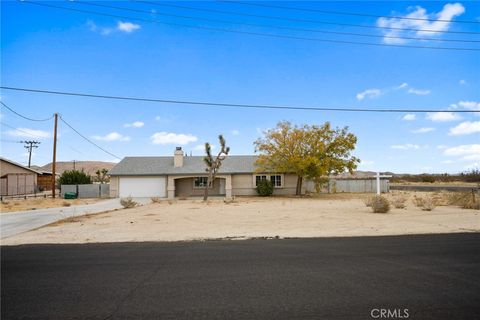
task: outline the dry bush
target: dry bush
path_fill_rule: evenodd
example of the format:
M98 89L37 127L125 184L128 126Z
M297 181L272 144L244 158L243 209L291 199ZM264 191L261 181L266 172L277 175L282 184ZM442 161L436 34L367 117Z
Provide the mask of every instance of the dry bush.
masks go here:
M375 196L369 196L364 199L364 204L365 202L366 207L372 207L372 204L375 198Z
M415 195L413 201L413 202L417 208L418 206L421 210L426 211L430 211L434 210L436 206L436 202L434 196L428 195L423 196L419 196Z
M416 195L414 195L413 200L412 200L415 206L420 208L424 206L425 202L425 201L424 197Z
M0 202L4 205L8 205L11 203L7 200L3 200Z
M122 198L120 201L121 205L126 209L127 208L132 208L138 205L138 203L134 201L133 200L131 197L126 197L128 198Z
M152 203L160 203L162 201L161 198L157 197L152 197L150 198Z
M406 202L408 198L402 195L401 195L394 197L391 201L391 203L395 208L400 209L404 209L406 206Z
M387 198L383 196L379 195L377 195L373 197L372 198L371 206L374 213L385 213L389 212L390 208L390 204Z
M472 192L457 192L455 193L451 193L447 195L447 200L449 205L453 205L458 206L465 209L473 209L480 210L480 197L478 197Z
M62 206L67 207L71 206L71 203L67 202L68 201L63 201Z

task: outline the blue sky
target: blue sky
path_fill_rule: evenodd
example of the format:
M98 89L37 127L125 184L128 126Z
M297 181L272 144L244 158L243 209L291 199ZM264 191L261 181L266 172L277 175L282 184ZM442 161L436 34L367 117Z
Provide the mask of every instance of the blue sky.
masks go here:
M220 10L293 19L324 21L375 26L434 29L439 32L426 36L418 32L359 28L297 21L241 16L123 1L98 3L151 12L145 13L123 11L63 1L43 2L48 4L125 16L129 19L66 11L18 2L1 1L1 85L49 90L199 101L326 107L437 109L480 109L479 52L471 52L379 46L351 45L220 32L140 21L132 18L150 19L170 23L290 36L387 44L480 48L479 43L464 43L408 40L381 37L434 37L442 39L480 40L480 35L447 33L451 31L480 32L479 24L454 23L458 20L479 21L480 2L267 2L292 7L367 13L386 16L406 16L453 20L449 23L392 19L380 20L374 17L336 15L217 2L168 2L203 9ZM47 95L1 90L2 101L19 112L31 117L45 118L57 111L80 132L118 156L171 155L177 144L195 155L204 154L201 145L206 141L216 144L217 134L224 134L233 154L250 154L254 152L253 142L264 131L284 119L296 124L320 124L328 120L335 126L347 126L359 137L355 154L363 161L358 169L414 173L429 172L458 172L480 166L480 117L476 114L421 114L344 113L285 110L251 110L133 102ZM41 165L51 162L53 122L29 122L2 108L1 155L24 164L28 159L22 144L13 141L37 139L43 143L34 152L33 163ZM92 146L60 122L57 160L90 160L113 161L113 157ZM341 32L354 32L380 36L375 38L317 33L240 25L233 22ZM228 21L214 22L159 15L163 13Z

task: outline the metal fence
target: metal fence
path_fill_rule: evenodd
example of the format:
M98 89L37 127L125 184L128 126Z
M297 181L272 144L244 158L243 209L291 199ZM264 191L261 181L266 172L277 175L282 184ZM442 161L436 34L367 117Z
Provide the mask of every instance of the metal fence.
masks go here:
M377 189L376 180L374 179L331 179L329 183L329 192L332 193L375 193ZM380 189L382 193L388 193L390 189L390 184L388 179L380 179Z
M78 198L109 198L110 186L109 184L87 184L83 185L61 185L61 189L60 194L63 198L66 192L72 192L76 193Z

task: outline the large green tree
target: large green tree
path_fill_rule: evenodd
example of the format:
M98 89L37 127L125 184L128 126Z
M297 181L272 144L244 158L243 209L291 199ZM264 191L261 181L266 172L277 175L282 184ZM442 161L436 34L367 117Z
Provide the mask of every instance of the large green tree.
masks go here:
M64 171L58 179L58 183L61 185L68 185L87 184L91 184L92 182L91 176L90 176L83 171L75 170L66 170L68 171Z
M332 128L329 121L320 126L316 125L307 125L295 126L286 121L277 123L276 128L265 131L264 136L255 141L255 150L260 154L256 164L258 172L292 173L297 175L296 195L300 195L304 179L313 180L318 191L323 183L328 182L328 175L347 171L352 172L357 166L359 160L351 154L355 147L357 140L356 136L348 131L348 127L340 128Z

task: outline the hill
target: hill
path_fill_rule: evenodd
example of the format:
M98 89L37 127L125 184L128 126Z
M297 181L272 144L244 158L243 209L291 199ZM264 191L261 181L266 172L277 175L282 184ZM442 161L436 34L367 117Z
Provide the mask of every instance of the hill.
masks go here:
M93 161L75 161L75 170L83 170L90 175L94 175L97 170L105 169L110 170L116 164L111 162ZM61 161L56 163L56 173L61 174L65 171L74 169L74 161L63 162ZM40 170L43 171L51 172L52 168L52 164L50 163L40 167Z

